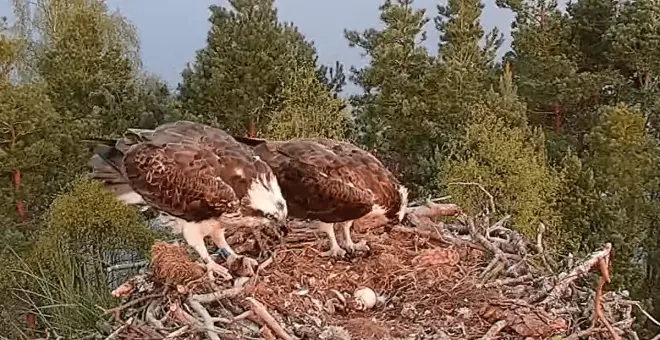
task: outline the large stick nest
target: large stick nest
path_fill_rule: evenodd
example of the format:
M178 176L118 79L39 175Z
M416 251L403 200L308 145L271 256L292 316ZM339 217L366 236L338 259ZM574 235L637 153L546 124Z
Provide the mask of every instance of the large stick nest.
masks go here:
M319 256L320 249L327 246L325 237L303 225L293 226L283 243L271 249L273 255L261 263L256 275L250 278L239 277L230 282L207 275L202 265L191 260L183 246L158 242L152 249L152 263L148 270L116 289L112 294L126 300L124 304L105 313L115 317L107 339L395 339L507 339L546 338L557 335L570 339L601 334L616 337L631 331L633 302L627 300L626 293L603 292L603 286L609 279L610 243L577 264L565 260L563 272L552 274L560 265L551 266L542 249L542 227L534 243L506 226L506 218L491 225L487 215L472 217L462 216L454 223L434 222L429 216L446 215L456 211L455 206L428 203L423 207L410 210L407 223L390 229L367 230L353 236L356 240L367 239L371 252L344 260L333 260ZM596 287L586 279L590 271L599 272L602 279ZM360 293L364 287L378 294L375 301ZM234 240L246 238L234 235Z

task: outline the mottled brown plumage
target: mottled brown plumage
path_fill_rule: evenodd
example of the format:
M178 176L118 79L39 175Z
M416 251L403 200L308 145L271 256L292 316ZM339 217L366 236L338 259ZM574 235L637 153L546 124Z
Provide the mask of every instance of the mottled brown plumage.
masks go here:
M224 228L238 226L256 226L270 223L283 224L287 216L286 205L275 176L267 164L258 158L250 148L238 142L223 130L194 122L181 121L162 125L153 130L129 129L124 138L99 146L92 158L93 173L91 177L102 181L123 201L129 204L148 205L169 216L174 230L183 232L184 237L206 260L209 256L203 245L203 237L209 235L219 247L233 253L224 239Z
M347 231L352 221L370 215L379 215L390 221L401 220L407 204L407 191L378 159L366 151L346 142L326 139L302 139L287 141L268 141L250 138L234 137L239 141L254 148L254 152L268 163L277 177L288 206L290 216L301 219L312 219L327 223L343 223L345 230L345 238L350 236ZM348 248L361 248L348 240ZM334 249L331 255L340 255L341 251ZM324 230L331 229L326 225ZM333 235L329 235L332 243Z

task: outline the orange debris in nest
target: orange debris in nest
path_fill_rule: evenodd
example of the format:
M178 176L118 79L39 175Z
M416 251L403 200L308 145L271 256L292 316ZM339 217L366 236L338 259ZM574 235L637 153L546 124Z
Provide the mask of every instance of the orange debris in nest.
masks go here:
M183 284L201 278L205 273L205 269L200 265L190 259L185 249L178 245L170 244L160 241L154 244L151 249L152 259L153 278L157 281L162 283L174 285Z

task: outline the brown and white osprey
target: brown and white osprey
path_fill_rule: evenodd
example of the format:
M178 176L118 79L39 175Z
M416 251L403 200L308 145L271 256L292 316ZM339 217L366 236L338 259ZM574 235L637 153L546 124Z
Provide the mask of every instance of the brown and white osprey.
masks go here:
M229 271L211 259L203 240L208 235L216 245L229 253L228 264L239 258L227 243L224 234L226 228L239 227L255 227L266 225L279 228L286 224L287 207L277 180L269 166L255 155L250 148L238 142L223 130L185 120L159 126L154 130L129 129L121 139L97 147L91 160L92 170L91 177L101 181L122 201L131 205L148 205L170 218L169 225L175 232L182 233L186 242L196 250L210 269L230 279ZM250 265L256 265L255 259L247 259Z
M302 139L286 141L267 141L262 139L235 137L237 141L253 147L255 153L269 165L277 177L288 206L289 216L294 218L320 221L320 230L326 233L330 239L331 247L329 251L322 253L323 256L344 256L347 252L339 246L334 231L334 223L342 226L345 243L344 248L350 252L369 249L365 242L354 243L350 235L350 228L355 220L363 218L371 218L382 223L392 221L400 222L405 215L408 198L408 191L378 159L368 152L346 142L324 139Z

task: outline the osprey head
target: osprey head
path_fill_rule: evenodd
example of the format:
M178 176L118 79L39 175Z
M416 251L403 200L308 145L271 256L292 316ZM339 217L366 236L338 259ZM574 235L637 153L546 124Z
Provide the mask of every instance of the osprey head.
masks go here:
M260 175L253 181L248 189L247 195L249 207L262 215L265 223L281 225L285 225L288 213L286 202L282 195L278 182L275 176L269 172Z

